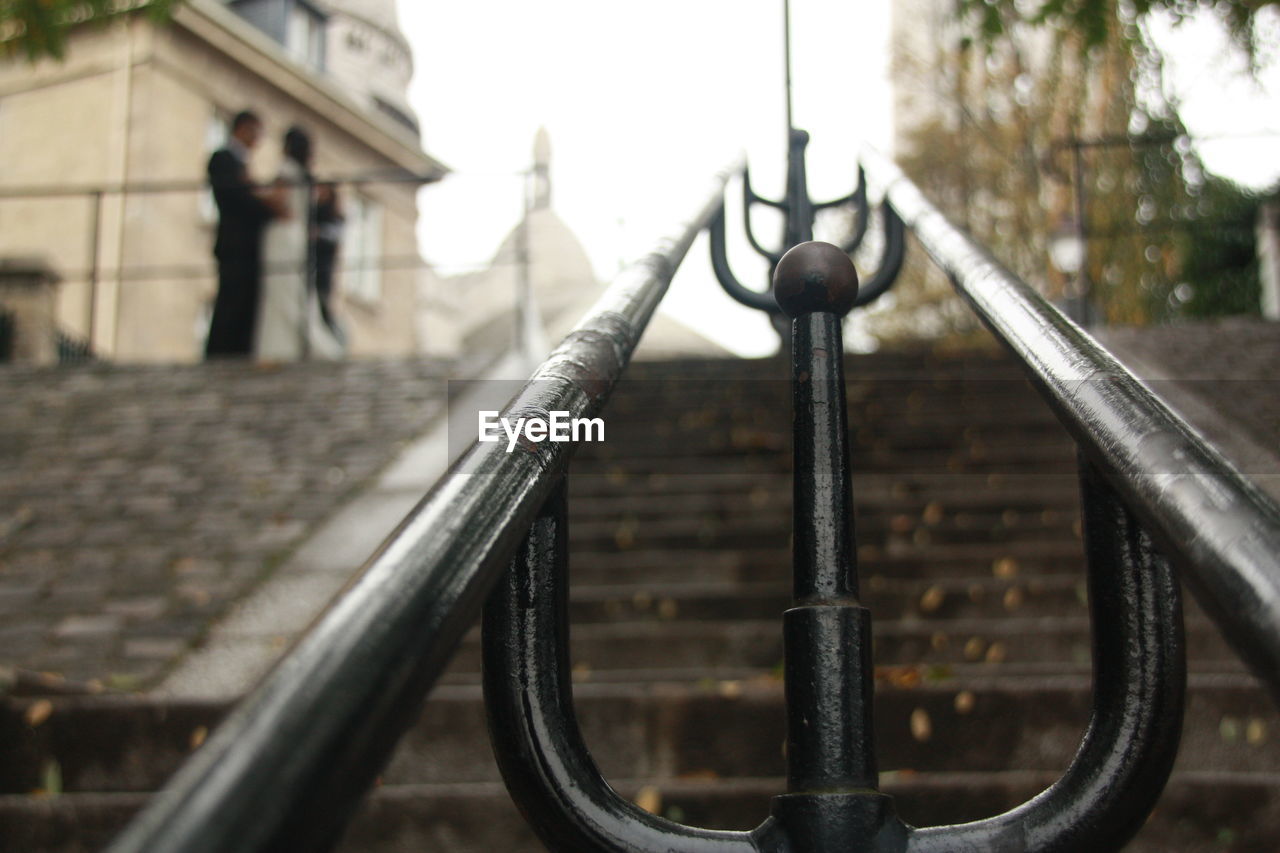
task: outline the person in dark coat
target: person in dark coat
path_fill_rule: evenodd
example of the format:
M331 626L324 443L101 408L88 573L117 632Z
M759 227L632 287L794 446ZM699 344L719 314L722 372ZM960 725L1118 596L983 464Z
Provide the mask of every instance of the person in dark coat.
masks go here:
M344 221L341 203L336 184L322 183L317 186L313 237L315 264L315 284L322 317L328 327L341 338L342 330L332 312L330 303Z
M246 109L233 118L229 142L210 157L207 172L219 215L213 252L218 264L219 283L205 351L206 358L251 355L253 348L262 273L262 239L264 226L278 214L271 197L258 194L249 176L248 161L262 134L262 123L256 114Z

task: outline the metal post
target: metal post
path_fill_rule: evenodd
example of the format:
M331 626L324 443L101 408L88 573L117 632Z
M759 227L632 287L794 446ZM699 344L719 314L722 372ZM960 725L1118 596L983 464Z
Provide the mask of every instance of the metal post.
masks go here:
M1260 299L1262 316L1270 321L1280 320L1280 198L1274 198L1263 201L1259 206L1256 225L1256 249L1261 289Z
M531 188L536 172L532 169L524 175L522 206L522 216L517 228L517 288L515 296L516 300L514 315L515 327L515 349L518 355L527 361L531 358L530 351L532 343L529 338L527 325L531 308L530 254L528 226L531 209Z
M809 241L790 250L775 268L774 290L779 306L793 320L794 459L794 606L784 614L785 693L787 712L788 793L774 799L773 814L787 831L796 852L844 849L854 839L877 839L867 850L904 850L907 829L894 817L891 799L879 793L872 724L873 677L870 614L858 601L852 518L851 479L847 435L841 321L857 298L857 277L851 261L837 246Z
M99 188L88 194L91 202L90 218L91 222L89 252L90 256L89 273L88 315L86 337L91 351L96 350L96 338L97 308L100 272L99 248L101 232L102 206L104 192Z
M1083 147L1084 143L1080 140L1072 140L1076 238L1081 248L1080 263L1076 278L1076 292L1072 301L1076 308L1073 319L1086 328L1092 325L1092 315L1090 293L1090 282L1088 268L1089 257L1087 235Z
M787 216L783 241L786 249L813 240L814 204L808 193L805 154L810 137L806 131L791 128L789 135L788 168L786 195Z
M784 34L784 63L785 85L785 101L786 123L789 135L794 128L792 100L791 50L790 9L790 0L783 0Z

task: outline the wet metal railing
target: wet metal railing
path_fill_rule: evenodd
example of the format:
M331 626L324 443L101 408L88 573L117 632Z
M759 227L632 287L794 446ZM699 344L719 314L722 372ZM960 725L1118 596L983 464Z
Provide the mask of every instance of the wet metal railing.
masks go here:
M575 445L542 441L509 453L498 443L477 443L424 499L366 565L358 580L267 678L232 713L110 848L113 853L152 851L304 851L329 849L388 759L397 740L417 719L423 700L465 632L478 620L483 604L543 506L558 488ZM644 258L623 271L582 321L536 371L505 411L503 417L542 416L553 410L588 418L602 407L694 238L713 218L728 174L715 181L715 189L681 226Z
M600 411L696 234L709 229L714 270L732 296L770 312L791 347L794 423L793 607L784 615L787 789L774 798L771 815L752 831L723 831L686 826L646 812L613 791L597 769L575 721L568 659L566 474L574 443L475 444L371 559L351 588L224 723L115 843L111 852L330 850L463 636L483 610L484 688L491 738L507 787L531 826L550 850L622 853L876 851L880 853L1052 853L1119 849L1140 828L1161 794L1178 748L1186 682L1177 564L1254 670L1276 691L1280 656L1280 513L1096 343L943 218L891 162L868 150L854 195L856 239L844 247L810 242L815 206L804 187L804 134L793 130L786 199L763 202L747 185L744 202L773 204L788 216L779 252L750 239L774 264L770 288L751 290L733 278L724 249L724 176L675 236L620 275L592 311L540 367L502 415L507 418L590 417ZM1094 711L1078 753L1059 781L1025 804L994 818L953 826L913 827L896 816L892 798L880 792L874 741L871 615L859 599L841 322L851 309L887 289L901 265L906 228L916 236L999 339L1021 360L1079 445L1085 545L1094 646ZM880 267L862 290L847 253L867 231L867 181L881 189L885 244Z
M1001 342L1020 360L1084 453L1137 516L1187 580L1198 599L1235 649L1280 701L1280 509L1154 395L1094 339L1071 322L944 217L891 161L868 147L862 153L863 164L887 200L938 265L951 276L957 290Z

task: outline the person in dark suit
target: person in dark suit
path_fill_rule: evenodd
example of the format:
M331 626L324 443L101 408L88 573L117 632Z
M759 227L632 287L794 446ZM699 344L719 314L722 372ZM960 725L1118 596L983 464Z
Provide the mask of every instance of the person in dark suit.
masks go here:
M256 192L248 171L248 158L262 135L262 121L251 111L245 110L233 117L229 142L210 157L207 172L219 215L213 252L218 264L219 282L205 352L206 358L246 356L252 354L262 274L262 239L264 227L278 214L273 198Z

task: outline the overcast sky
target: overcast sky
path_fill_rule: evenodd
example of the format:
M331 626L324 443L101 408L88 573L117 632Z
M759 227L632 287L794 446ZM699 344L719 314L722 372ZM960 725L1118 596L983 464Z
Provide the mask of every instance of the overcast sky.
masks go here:
M402 26L414 49L416 72L409 98L422 123L425 148L457 173L422 194L420 235L425 255L445 272L484 265L521 214L521 172L530 166L533 135L541 124L551 133L553 207L581 239L602 279L642 252L689 207L681 201L738 152L746 152L758 190L780 197L786 161L781 0L650 0L643 4L590 0L481 0L469 3L399 0ZM887 150L892 122L887 65L890 4L874 0L792 0L794 121L813 135L808 163L813 194L818 199L845 195L854 184L856 144L863 138ZM1278 62L1267 73L1269 93L1245 81L1212 25L1160 31L1181 60L1173 70L1173 87L1186 101L1184 117L1197 134L1280 133ZM663 307L744 354L769 351L774 341L762 317L739 307L718 291L701 240L690 254ZM1255 184L1280 178L1279 139L1223 140L1202 148L1211 168ZM765 269L742 260L740 275L750 286L761 286Z

